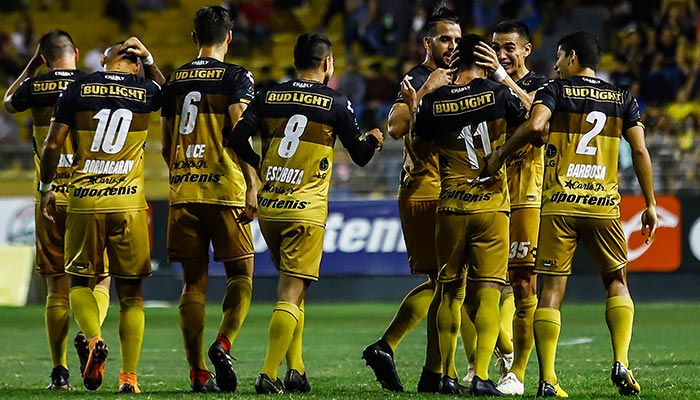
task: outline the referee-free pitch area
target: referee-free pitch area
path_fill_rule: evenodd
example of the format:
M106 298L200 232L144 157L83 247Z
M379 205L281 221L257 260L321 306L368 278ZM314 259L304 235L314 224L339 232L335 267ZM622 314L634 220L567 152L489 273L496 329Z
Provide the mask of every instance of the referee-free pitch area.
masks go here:
M423 361L425 322L421 323L402 343L396 353L397 367L407 393L397 394L381 390L371 371L360 358L363 348L379 337L392 317L397 304L309 304L306 308L306 324L304 340L305 363L312 389L310 394L288 396L296 398L336 399L434 398L438 395L420 395L414 392ZM71 339L78 327L73 322L70 330L68 358L72 390L57 393L42 389L49 383L51 367L44 330L43 307L0 308L0 399L43 399L47 398L88 399L130 398L116 393L120 363L117 327L119 307L114 302L104 327L104 336L110 348L104 384L97 392L89 393L83 388ZM700 304L671 304L641 303L636 305L635 327L631 351L631 366L642 387L641 399L700 399ZM132 397L161 399L184 398L262 398L254 393L254 381L261 367L266 347L267 327L272 308L271 304L254 304L231 353L239 360L233 365L238 374L239 386L235 395L197 395L189 393L188 369L185 361L178 321L177 304L146 309L146 331L140 365L139 380L143 393ZM609 379L611 360L610 342L604 318L604 305L600 304L565 305L563 311L563 327L558 351L557 368L563 387L573 399L611 399L620 398ZM220 307L210 305L207 309L207 326L204 346L206 350L215 336L220 316ZM533 352L526 379L526 398L534 398L537 380L536 356ZM467 373L461 344L458 350L460 374ZM492 369L492 378L497 379L497 373Z

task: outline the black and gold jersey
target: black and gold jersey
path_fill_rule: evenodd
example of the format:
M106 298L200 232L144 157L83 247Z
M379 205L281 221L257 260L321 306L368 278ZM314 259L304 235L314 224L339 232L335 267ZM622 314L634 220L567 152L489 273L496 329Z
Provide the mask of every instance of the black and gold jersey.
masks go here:
M567 79L557 79L548 83L537 92L533 105L542 104L551 110L549 138L545 151L545 171L542 215L563 215L599 218L618 218L620 198L618 190L618 154L621 136L630 128L637 125L643 127L637 102L629 93L597 78L578 76L573 76Z
M163 90L163 103L162 116L172 122L171 145L169 160L170 204L199 203L217 204L241 207L245 205L245 180L237 157L231 152L226 151L223 142L223 132L228 132L233 125L228 109L233 103L248 103L252 100L254 93L252 73L240 66L219 61L212 58L198 58L182 66L171 75Z
M14 109L18 111L24 111L30 108L33 128L33 140L35 171L35 184L39 183L39 156L48 133L53 109L60 94L69 84L86 74L77 70L54 70L25 80L13 95L11 103ZM62 148L56 172L52 180L52 184L56 197L56 203L65 205L67 201L67 192L73 158L73 150L71 144L68 140ZM38 202L39 196L38 191L35 195L35 201Z
M302 222L325 227L328 209L327 197L332 173L335 141L339 138L355 163L363 166L372 159L377 142L374 137L362 135L357 124L351 104L347 98L320 82L301 80L292 80L260 91L244 113L243 117L234 129L229 145L234 148L239 157L254 166L260 165L259 173L262 183L258 197L258 217L263 220ZM249 138L258 131L262 137L262 163L248 142Z
M421 201L437 200L440 189L440 177L437 151L430 140L424 140L410 133L404 136L403 160L398 197L402 199ZM423 86L433 70L424 64L419 64L406 73L413 88L417 91ZM402 95L399 91L394 103L403 103Z
M70 136L66 139L71 141L75 152L68 196L68 211L77 213L133 211L147 209L144 191L144 148L147 135L150 112L160 109L160 86L151 80L140 78L135 75L116 72L96 72L71 83L61 95L57 101L52 120L70 126Z
M484 158L499 146L505 142L507 131L513 129L525 120L526 110L515 94L506 86L487 80L477 78L465 85L447 85L424 97L419 108L414 129L417 135L425 139L433 139L439 153L441 188L437 209L461 213L474 213L500 211L510 211L509 197L504 165L492 182L480 185L473 185L484 166Z
M524 208L537 208L541 207L541 197L544 167L544 148L527 144L511 156L506 162L507 168L507 174L511 205L511 209ZM536 90L549 80L544 77L531 71L516 82L522 89L529 93L536 91Z

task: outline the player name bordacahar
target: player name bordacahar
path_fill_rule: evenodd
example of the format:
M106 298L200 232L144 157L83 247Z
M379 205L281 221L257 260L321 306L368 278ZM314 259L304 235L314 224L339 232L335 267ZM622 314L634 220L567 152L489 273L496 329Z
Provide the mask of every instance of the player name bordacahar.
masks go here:
M611 102L621 104L623 103L622 92L591 87L584 87L564 86L564 93L565 97L579 99L593 99L601 101Z
M466 96L458 99L445 101L435 102L433 106L433 115L444 114L461 114L465 112L478 109L495 103L494 92L486 92L474 95Z
M203 68L199 69L184 70L176 71L173 75L172 81L191 80L220 80L224 74L225 70L224 68Z
M118 97L146 102L146 94L147 92L145 88L140 88L124 86L117 84L88 83L83 85L82 83L80 93L82 97Z
M321 108L326 110L330 110L332 103L332 97L318 94L304 92L290 91L281 92L271 91L267 93L266 99L266 103L289 104L302 104Z

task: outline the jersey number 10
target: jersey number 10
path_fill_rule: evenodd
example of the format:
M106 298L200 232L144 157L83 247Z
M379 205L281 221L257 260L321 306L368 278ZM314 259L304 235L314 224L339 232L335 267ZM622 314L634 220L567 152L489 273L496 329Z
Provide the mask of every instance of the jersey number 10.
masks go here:
M108 154L115 154L123 149L133 117L132 111L125 109L118 109L113 111L109 109L103 109L93 116L98 122L90 149L91 152L99 152L100 150Z

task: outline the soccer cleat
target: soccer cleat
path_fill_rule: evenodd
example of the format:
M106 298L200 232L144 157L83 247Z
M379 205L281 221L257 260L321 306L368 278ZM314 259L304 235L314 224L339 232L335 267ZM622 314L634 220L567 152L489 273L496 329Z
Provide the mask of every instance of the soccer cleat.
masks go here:
M617 386L619 394L626 396L638 394L641 390L641 387L634 377L631 370L626 367L625 365L617 361L612 365L611 378L612 382Z
M568 394L560 387L558 383L554 385L547 381L541 381L539 385L536 397L558 397L569 398Z
M469 363L468 366L468 371L464 378L463 379L464 382L471 383L475 375L476 364L474 363Z
M463 395L469 393L469 389L465 386L459 384L457 378L452 378L448 376L441 377L438 387L438 393L443 394L450 394Z
M514 353L503 354L496 350L497 355L496 366L499 372L499 381L504 378L509 373L513 363L514 359Z
M118 392L123 393L140 394L141 392L137 380L136 374L132 373L119 373L119 387Z
M417 392L422 393L438 393L441 377L441 373L432 372L424 368L423 367L418 383L417 388Z
M524 383L520 381L514 373L509 372L505 377L498 382L497 389L502 393L506 395L524 395Z
M403 392L404 390L396 369L393 357L393 351L384 341L380 340L364 349L362 357L373 371L382 388L396 392Z
M221 392L220 388L215 384L211 377L212 375L210 371L202 369L190 369L191 392L200 393L217 393Z
M237 377L233 368L232 363L235 359L230 354L221 344L217 339L210 347L208 351L208 355L215 368L216 384L222 392L235 392L237 385Z
M286 372L284 383L284 388L286 393L305 393L310 391L311 387L309 383L306 374L307 373L301 374L295 369L291 369Z
M89 343L89 348L90 350L83 374L83 383L86 389L91 390L97 390L103 381L105 368L105 362L108 355L108 347L102 337L98 336L94 336Z
M80 370L81 376L83 375L87 361L89 357L89 353L88 341L86 337L83 332L79 331L74 338L73 344L78 356L80 364Z
M60 365L52 369L51 378L51 383L47 387L47 389L52 390L65 390L69 389L69 373L68 369L61 365Z
M484 380L477 376L474 376L469 391L472 396L504 397L505 395L497 389L495 383L489 379L490 380Z
M278 378L274 381L266 374L261 373L257 378L255 383L255 387L256 393L261 394L285 394L284 386L283 382Z

